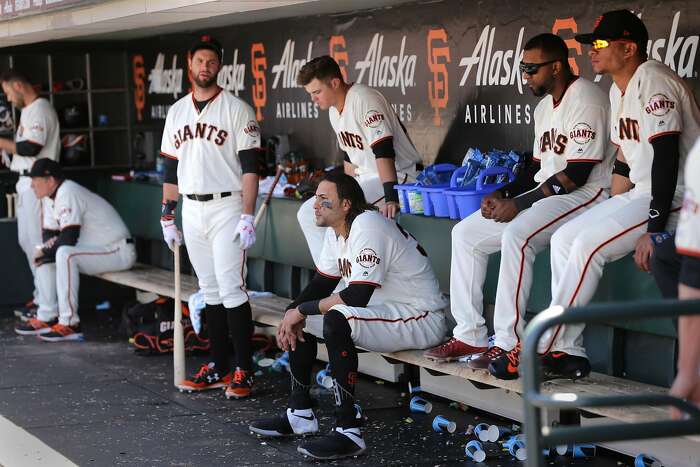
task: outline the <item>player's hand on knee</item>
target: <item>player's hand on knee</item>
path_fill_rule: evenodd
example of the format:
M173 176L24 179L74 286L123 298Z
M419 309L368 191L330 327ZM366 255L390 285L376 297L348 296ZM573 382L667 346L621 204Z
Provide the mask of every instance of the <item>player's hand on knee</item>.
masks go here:
M179 246L182 244L182 234L176 225L174 219L164 220L161 219L161 223L163 234L164 240L170 249L174 251L176 245Z
M386 217L391 219L395 218L398 213L400 209L399 203L390 201L380 208L380 212Z
M241 214L240 220L237 226L234 241L238 240L241 249L246 250L251 247L252 247L256 240L254 221L254 216L247 214Z
M646 272L650 272L650 259L653 253L653 242L650 235L645 233L638 240L636 244L634 256L634 260L639 269Z

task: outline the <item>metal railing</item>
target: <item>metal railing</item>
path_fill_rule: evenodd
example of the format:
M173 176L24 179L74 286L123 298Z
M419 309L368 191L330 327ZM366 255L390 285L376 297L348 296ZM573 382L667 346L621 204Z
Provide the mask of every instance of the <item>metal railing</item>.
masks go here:
M559 306L553 307L541 312L529 323L525 335L520 367L523 380L525 431L527 442L527 467L538 467L544 465L543 452L544 447L573 443L629 440L681 436L700 434L700 409L684 400L664 394L651 395L637 394L606 396L582 396L575 394L541 394L542 371L537 352L538 342L547 329L560 324L591 323L658 318L670 318L685 315L700 314L700 300L678 301L657 301L593 304L585 307L565 309ZM621 423L590 427L541 427L541 409L575 409L587 407L621 407L635 405L673 406L688 415L684 420L664 420L655 422Z

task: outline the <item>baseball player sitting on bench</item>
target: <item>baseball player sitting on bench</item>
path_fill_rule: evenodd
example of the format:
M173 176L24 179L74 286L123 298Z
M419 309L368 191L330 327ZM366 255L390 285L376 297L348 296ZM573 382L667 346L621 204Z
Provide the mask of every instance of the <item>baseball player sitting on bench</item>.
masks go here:
M288 307L277 333L278 346L290 352L291 393L287 410L279 417L254 421L250 426L251 431L260 435L274 437L314 433L318 431L318 422L314 414L309 393L312 368L317 352L317 336L323 338L327 346L336 400L336 428L328 435L302 444L298 449L300 453L320 459L332 459L361 454L366 449L360 428L362 420L354 395L358 366L357 346L374 351L386 352L429 347L445 340L446 328L443 310L447 303L439 290L438 283L425 252L412 236L367 203L359 183L351 176L338 172L328 174L318 186L314 203L317 226L328 227L317 273L310 283ZM332 293L342 279L346 287L338 293Z
M311 96L312 101L324 110L329 109L329 118L341 149L345 152L344 165L345 173L357 179L369 203L376 205L385 216L393 219L399 211L399 197L393 185L415 180L417 174L416 165L421 163L421 158L387 99L380 92L361 84L350 84L345 82L339 66L331 56L320 56L308 62L301 69L296 80ZM298 211L297 218L308 244L314 262L317 267L326 229L317 226L314 220L314 198L306 201Z
M16 332L23 335L38 335L42 340L50 342L69 341L78 341L83 339L78 312L79 273L94 274L130 269L136 261L136 252L129 231L117 212L106 200L75 182L64 178L60 165L47 157L35 161L29 173L34 194L47 205L43 215L52 217L50 225L57 226L58 230L43 228L44 243L36 248L34 260L37 274L42 282L52 285L51 295L47 299L50 306L38 308L38 316L17 327Z
M607 197L613 152L607 136L608 106L604 93L593 83L573 75L568 63L568 48L562 39L552 34L542 34L532 38L525 44L520 70L533 94L542 98L534 111L534 178L529 174L483 198L481 209L456 225L452 232L451 279L451 311L457 322L453 339L425 353L426 357L440 361L455 360L465 356L483 353L469 362L470 368L487 369L498 378L513 379L518 377L517 360L524 327L523 321L532 282L533 264L537 253L547 247L554 232L567 221L577 216ZM483 317L483 288L489 255L501 250L501 257L494 315L495 343L489 350L487 331ZM543 358L544 371L563 376L588 373L587 363L574 358L552 358L548 355Z
M553 284L551 306L573 307L587 304L592 298L606 263L614 261L634 252L635 263L643 271L649 271L649 260L656 236L662 238L675 229L684 191L683 169L686 157L700 133L700 109L688 85L669 67L655 60L646 60L648 33L644 23L634 14L626 9L606 13L597 21L593 33L575 36L579 42L593 45L589 53L594 73L611 75L613 80L610 90L610 134L617 151L610 198L561 228L552 238L551 257ZM557 351L586 358L582 333L585 325L578 324L558 327L545 334L540 342L540 352Z

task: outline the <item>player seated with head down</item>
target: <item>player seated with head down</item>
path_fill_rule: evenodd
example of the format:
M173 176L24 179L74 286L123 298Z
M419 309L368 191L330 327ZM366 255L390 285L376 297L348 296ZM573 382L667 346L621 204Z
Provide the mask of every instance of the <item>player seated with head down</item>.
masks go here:
M66 180L59 163L46 157L35 161L30 170L31 185L37 198L44 203L43 235L44 243L36 247L34 258L37 278L44 284L43 289L48 291L46 305L39 308L38 316L19 326L14 330L21 335L37 335L41 339L48 342L79 341L83 339L78 311L79 273L94 274L130 269L136 261L136 251L128 229L115 209L103 198L71 180Z
M317 274L310 283L288 307L277 333L278 346L290 352L291 392L286 412L279 417L253 421L249 428L256 434L274 437L311 434L318 431L318 422L312 409L313 404L309 394L312 368L317 352L317 336L323 338L327 346L336 400L336 426L330 434L304 443L297 449L300 453L320 459L332 459L361 454L366 448L360 429L362 421L354 396L358 367L357 346L373 351L384 352L428 348L443 341L447 332L443 310L447 303L439 289L438 283L425 252L413 237L394 222L384 216L368 203L358 182L350 175L334 172L326 176L317 188L314 207L317 226L329 227L326 233ZM341 280L347 286L338 293L332 293Z

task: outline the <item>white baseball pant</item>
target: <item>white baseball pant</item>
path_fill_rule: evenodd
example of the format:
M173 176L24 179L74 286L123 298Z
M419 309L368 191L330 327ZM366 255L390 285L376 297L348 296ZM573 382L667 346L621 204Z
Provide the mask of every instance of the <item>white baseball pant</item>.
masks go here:
M246 268L245 251L240 248L239 243L234 241L236 230L242 211L242 200L240 192L234 192L232 196L208 201L197 201L184 197L182 212L184 237L190 261L198 278L200 288L208 305L223 305L227 308L234 308L248 301L248 297L245 286Z
M314 205L315 197L312 197L302 204L297 213L297 218L308 245L315 265L318 266L318 262L322 247L324 242L326 227L318 227L315 222ZM356 179L360 185L365 195L367 202L373 204L378 207L382 207L385 203L383 186L378 174L368 174L364 175L358 175ZM404 174L398 174L399 180L405 180L401 183L407 183L408 176Z
M442 311L429 311L413 309L405 304L393 303L384 303L361 307L355 307L344 305L336 305L332 308L342 313L346 318L349 324L353 341L358 347L377 352L392 352L411 349L424 349L432 347L444 342L447 330L445 317ZM323 339L323 315L318 315L308 316L305 330Z
M619 259L634 251L638 239L646 232L649 206L651 198L649 193L637 193L631 191L610 198L564 225L552 236L551 243L552 298L551 306L559 305L565 308L585 305L591 300L595 292L605 264ZM540 339L538 352L543 353L550 351L560 351L573 355L586 357L582 334L585 327L582 323L552 328ZM667 223L667 230L674 230L678 218L678 208L671 213ZM678 199L674 206L680 204Z
M523 334L525 313L532 281L534 260L537 254L547 247L554 232L565 223L608 197L603 189L592 186L585 186L569 194L548 197L537 202L530 208L520 213L508 223L500 223L485 218L477 211L457 224L452 231L452 242L450 287L451 311L457 323L452 335L459 340L473 346L484 347L488 346L488 334L483 315L483 287L486 275L489 255L501 250L501 257L494 313L495 345L506 350L514 348Z
M134 245L123 240L109 245L86 245L62 246L57 249L55 263L45 264L38 267L37 271L47 275L53 274L57 292L58 318L60 324L74 326L80 322L78 311L78 300L80 273L90 274L90 275L129 269L133 266L136 260L136 251ZM51 315L50 311L44 312L40 308L38 318L43 321L49 321L56 318L56 314ZM50 309L56 309L54 304ZM56 301L56 294L52 298Z

